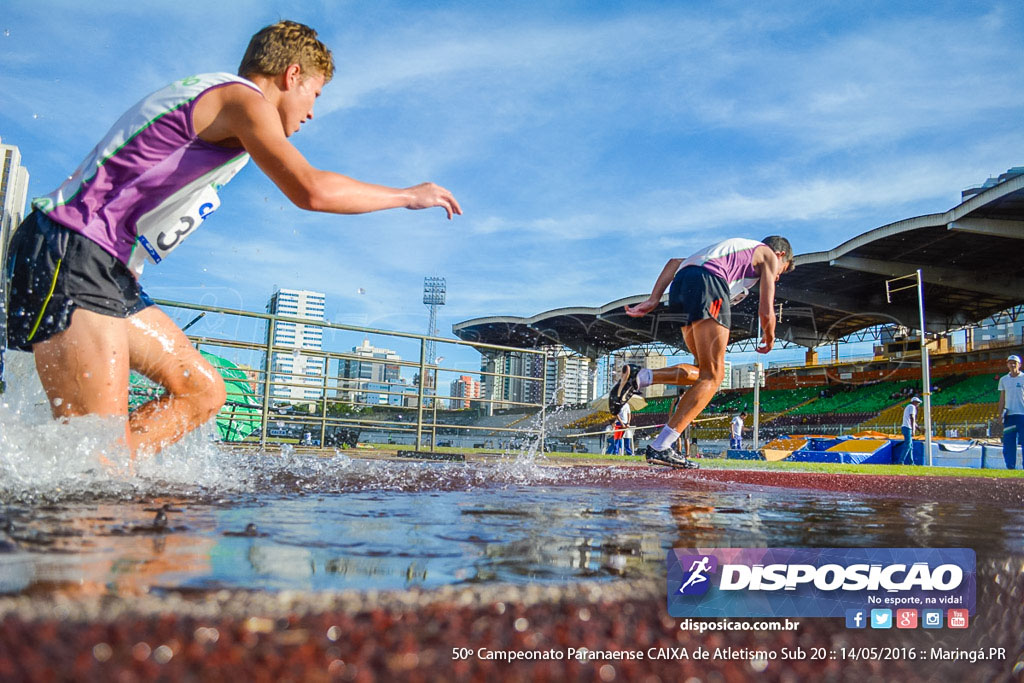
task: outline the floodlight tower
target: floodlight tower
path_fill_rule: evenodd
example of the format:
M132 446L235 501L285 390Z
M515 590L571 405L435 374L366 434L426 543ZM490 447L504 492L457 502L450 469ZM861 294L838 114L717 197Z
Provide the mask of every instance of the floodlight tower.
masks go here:
M431 337L437 336L438 332L436 328L438 307L446 304L446 279L442 277L424 277L423 303L429 307L429 318L427 335ZM432 340L427 340L425 349L426 364L436 364L436 343Z

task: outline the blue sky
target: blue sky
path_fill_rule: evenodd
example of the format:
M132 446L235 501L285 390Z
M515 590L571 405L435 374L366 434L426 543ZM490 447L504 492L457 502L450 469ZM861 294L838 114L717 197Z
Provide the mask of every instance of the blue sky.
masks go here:
M262 311L274 286L326 291L328 320L398 330L425 331L428 317L420 298L424 275L446 276L449 299L438 320L444 336L455 322L486 315L530 315L561 306L592 306L648 291L665 261L726 237L787 234L798 253L825 250L875 226L957 205L961 190L1023 163L1024 5L1018 2L626 2L104 2L6 0L0 14L0 138L20 147L31 176L30 196L50 191L72 171L120 113L147 93L177 78L205 71L234 71L253 31L284 17L314 26L335 55L337 73L318 102L315 119L291 140L315 165L369 181L402 187L430 179L453 190L466 214L448 223L441 210L342 217L300 212L252 165L223 190L221 210L164 264L148 267L142 282L152 296ZM479 366L474 353L453 361L469 370Z

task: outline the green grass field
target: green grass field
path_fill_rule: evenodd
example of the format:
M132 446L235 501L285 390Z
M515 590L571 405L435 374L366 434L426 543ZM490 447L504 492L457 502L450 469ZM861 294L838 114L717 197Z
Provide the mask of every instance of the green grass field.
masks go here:
M955 477L1024 479L1024 470L1002 470L963 468L889 465L864 465L800 462L744 460L730 460L719 457L705 457L698 460L702 469L717 470L760 470L862 475ZM581 464L590 463L613 464L639 464L645 462L642 456L626 456L591 453L550 452L543 454L545 458L558 461L577 461ZM411 445L360 445L354 449L345 449L340 452L358 457L360 453L377 453L384 454L402 450L416 450ZM472 455L501 453L500 449L438 447L432 452Z
M705 457L697 460L703 469L784 471L860 475L963 477L992 478L1013 478L1024 479L1024 470L1001 470L962 468L889 465L863 465L824 463L744 460L735 460ZM641 456L622 456L597 454L553 452L545 455L562 460L598 461L610 463L642 463L645 459Z

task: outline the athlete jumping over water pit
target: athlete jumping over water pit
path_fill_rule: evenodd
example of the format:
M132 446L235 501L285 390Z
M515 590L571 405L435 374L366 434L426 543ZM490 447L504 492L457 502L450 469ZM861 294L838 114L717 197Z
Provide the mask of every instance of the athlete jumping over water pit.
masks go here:
M333 57L312 28L283 20L254 34L236 75L213 72L185 78L147 96L121 117L70 178L55 191L33 201L33 210L13 235L5 277L9 277L8 347L31 351L55 419L91 415L125 417L125 442L132 456L159 451L212 418L226 401L225 383L167 315L154 306L137 281L146 260L158 265L220 205L216 192L252 158L294 204L306 210L342 214L356 214L394 208L443 208L449 218L463 212L451 192L430 182L402 189L370 184L313 167L287 139L313 116L314 102L334 73ZM136 371L163 386L168 392L128 415L129 370Z
M771 235L761 242L738 238L725 240L701 250L686 259L670 259L659 276L648 299L634 306L625 306L625 312L632 317L641 317L656 309L665 290L669 289L668 311L682 316L682 331L687 347L694 356L697 365L682 364L654 371L629 364L623 366L619 383L610 391L609 404L613 415L635 393L653 384L692 385L682 396L667 423L645 452L647 463L686 469L699 467L674 449L674 445L684 430L708 404L724 379L724 364L731 319L731 306L745 298L749 288L759 282L759 314L763 336L756 351L767 354L772 348L775 340L774 292L779 275L793 270L792 247L786 238Z

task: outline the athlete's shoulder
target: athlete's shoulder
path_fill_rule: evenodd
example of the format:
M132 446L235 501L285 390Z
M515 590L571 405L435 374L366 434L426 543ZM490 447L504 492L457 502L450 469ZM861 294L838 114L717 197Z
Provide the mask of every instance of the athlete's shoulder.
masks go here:
M714 248L723 250L727 249L732 250L737 250L752 249L764 243L752 239L736 237L723 240L713 245Z

